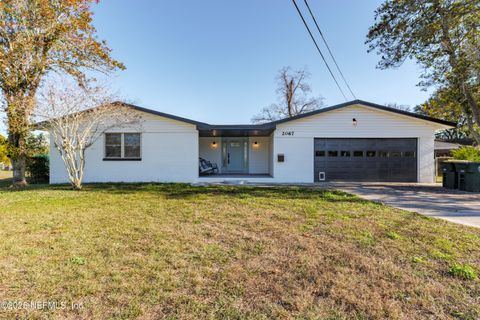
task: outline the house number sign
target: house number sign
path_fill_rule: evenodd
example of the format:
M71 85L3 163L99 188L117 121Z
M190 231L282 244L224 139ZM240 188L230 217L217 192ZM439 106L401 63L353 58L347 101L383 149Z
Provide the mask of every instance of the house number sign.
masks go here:
M282 131L282 136L294 136L294 131Z

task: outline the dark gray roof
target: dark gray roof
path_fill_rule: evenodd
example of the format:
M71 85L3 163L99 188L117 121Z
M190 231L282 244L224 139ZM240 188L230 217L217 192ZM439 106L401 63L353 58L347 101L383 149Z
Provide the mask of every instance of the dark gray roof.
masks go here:
M125 103L120 101L118 101L113 103L113 104L126 106L136 110L155 115L163 117L170 119L188 123L199 126L204 125L208 125L208 124L189 119L169 114L150 109L137 106L129 103Z
M252 124L242 125L218 125L196 126L200 132L200 136L204 137L219 136L235 137L240 136L268 136L275 130L276 126L269 123L265 124L260 124L256 125Z
M160 116L167 118L192 124L197 126L198 130L207 130L211 131L213 130L226 131L230 130L247 131L259 130L262 131L270 131L275 129L277 124L283 123L335 110L351 106L352 105L359 104L378 109L419 119L445 125L455 127L456 123L452 122L401 110L361 100L354 100L349 102L348 102L320 109L307 113L263 124L231 125L213 125L161 112L122 102L116 102L116 104L120 104L131 107L136 110Z
M389 107L357 99L355 100L340 104L320 109L292 117L279 120L271 122L271 124L277 124L299 119L322 113L331 111L357 104L359 104L378 109L412 117L432 122L438 123L449 126L455 127L456 123L444 120L434 118L418 114Z

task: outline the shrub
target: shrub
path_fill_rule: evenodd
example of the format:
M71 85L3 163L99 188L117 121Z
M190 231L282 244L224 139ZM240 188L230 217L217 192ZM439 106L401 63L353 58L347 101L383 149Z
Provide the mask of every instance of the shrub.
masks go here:
M454 264L449 268L449 273L453 276L461 278L465 280L473 280L477 278L477 275L473 267L472 267L468 265Z
M34 184L39 183L49 183L49 155L45 154L40 154L36 155L27 158L26 166L26 170L28 177L29 182Z
M454 158L454 159L458 160L479 161L480 163L480 150L475 147L471 146L465 146L451 152Z

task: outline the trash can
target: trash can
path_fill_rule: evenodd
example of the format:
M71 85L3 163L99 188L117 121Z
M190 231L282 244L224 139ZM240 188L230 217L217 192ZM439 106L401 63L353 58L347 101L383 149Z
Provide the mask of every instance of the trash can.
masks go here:
M455 169L458 175L457 188L464 191L473 192L480 192L480 162L460 161L456 161L455 164Z
M443 181L443 187L446 188L452 189L456 189L458 184L458 176L456 172L455 163L446 161L448 162L446 162L442 163Z

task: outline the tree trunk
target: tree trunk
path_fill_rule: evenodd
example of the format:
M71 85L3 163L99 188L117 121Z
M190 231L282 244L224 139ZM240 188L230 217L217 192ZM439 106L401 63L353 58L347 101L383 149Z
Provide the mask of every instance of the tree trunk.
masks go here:
M467 107L462 104L464 111L466 114L466 119L467 125L470 131L470 133L472 137L476 142L479 147L480 145L480 134L476 129L474 123L471 116L468 114L468 110Z
M12 187L23 187L27 185L26 176L25 178L26 160L27 156L25 151L26 141L26 136L18 133L9 133L9 143L14 153L11 158L12 165L13 169L13 180Z
M467 114L467 118L468 124L472 135L476 141L479 146L480 144L480 131L477 131L477 128L480 127L480 112L479 107L472 94L471 91L468 86L464 81L463 84L462 89L468 104L471 110L473 121L472 119L468 120L469 118ZM475 127L474 123L478 125Z
M289 117L293 117L294 115L293 105L294 93L294 84L295 86L293 79L289 81L286 89L287 93L287 105L288 115Z
M13 169L13 187L22 187L27 185L25 174L26 169L27 147L27 138L30 132L30 117L35 103L34 98L36 89L29 92L21 92L14 94L6 95L6 109L8 124L8 131L9 151L11 158Z
M27 185L27 182L25 177L26 157L25 155L19 155L15 157L17 158L11 160L13 169L13 187L22 187Z
M72 181L72 187L73 189L78 191L82 189L82 181L80 179L76 178Z
M444 9L438 0L433 2L440 15L441 21L443 43L442 41L443 51L447 54L449 63L455 78L453 85L457 87L460 93L462 92L466 103L461 103L463 109L467 118L468 125L472 135L478 144L480 144L480 132L475 130L475 123L478 127L480 124L480 108L475 100L468 84L467 70L465 66L459 65L459 58L455 51L455 47L450 36L449 22Z

